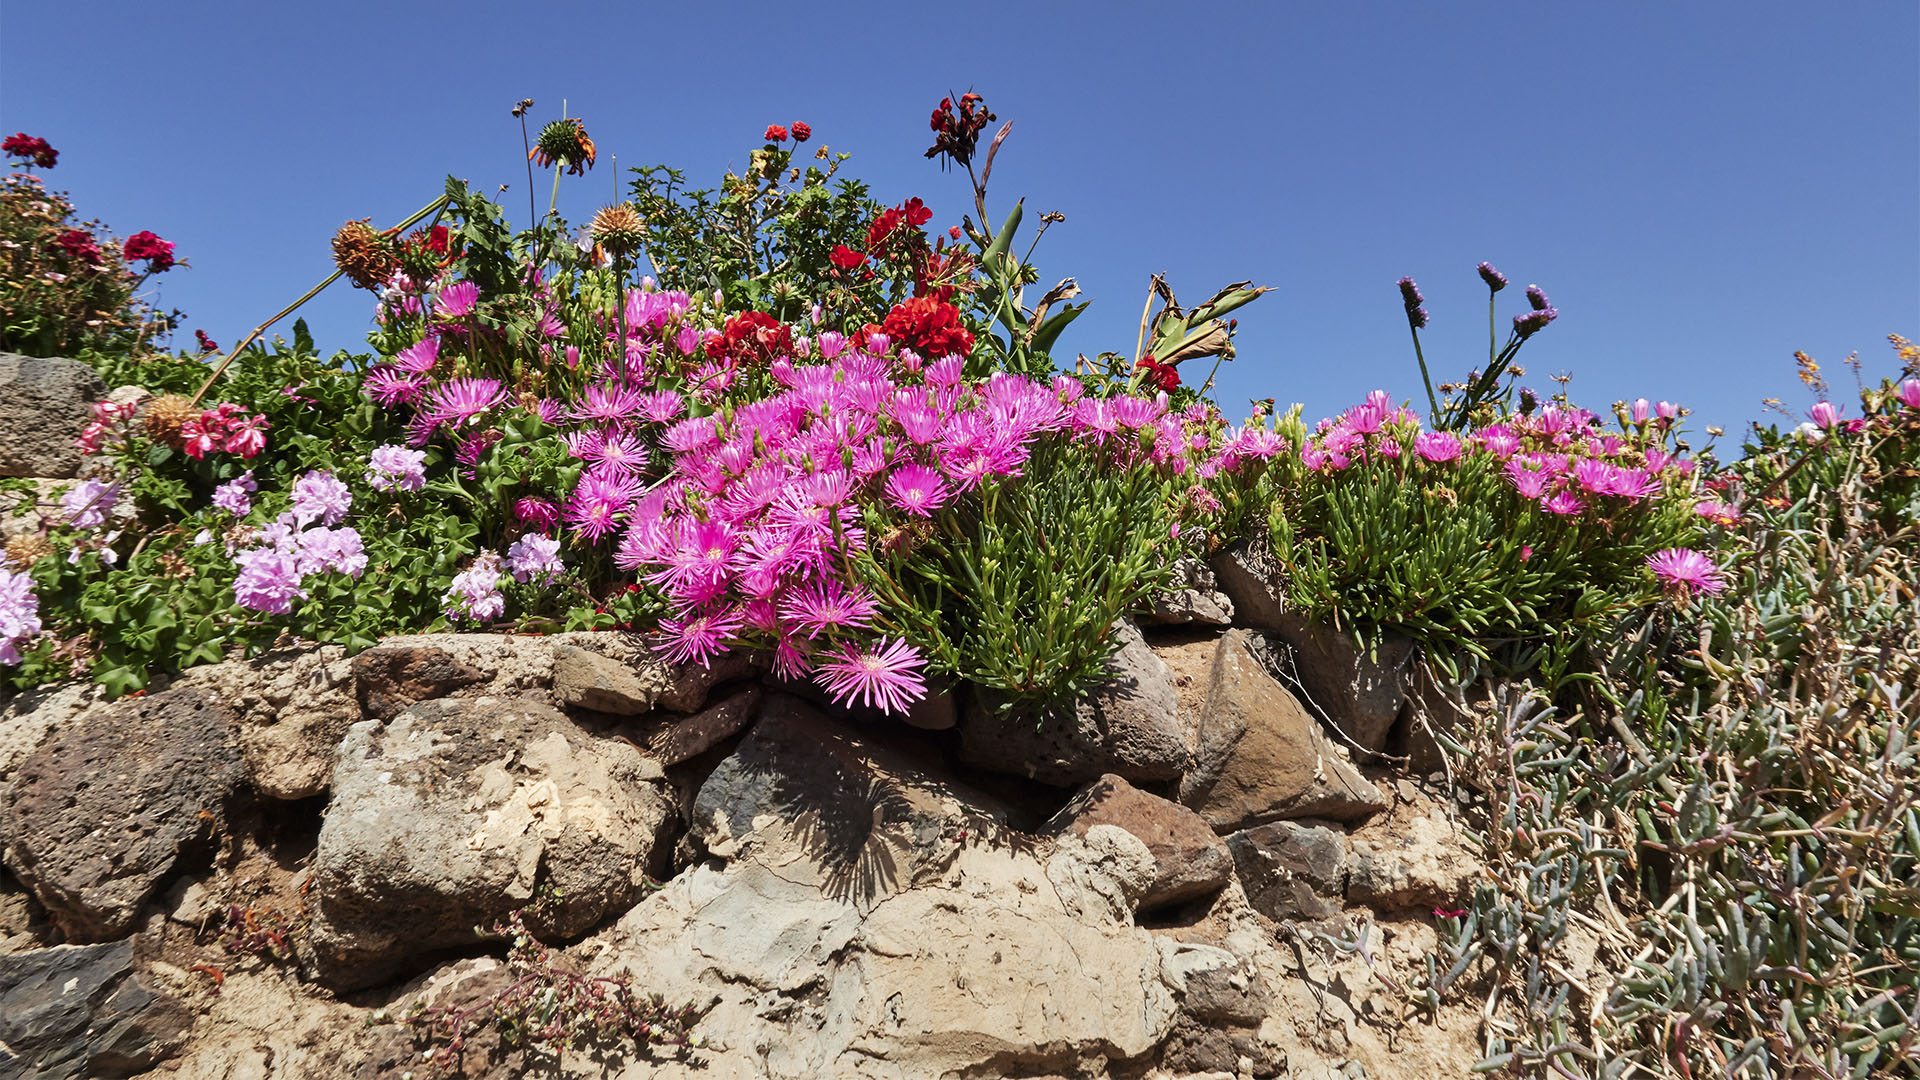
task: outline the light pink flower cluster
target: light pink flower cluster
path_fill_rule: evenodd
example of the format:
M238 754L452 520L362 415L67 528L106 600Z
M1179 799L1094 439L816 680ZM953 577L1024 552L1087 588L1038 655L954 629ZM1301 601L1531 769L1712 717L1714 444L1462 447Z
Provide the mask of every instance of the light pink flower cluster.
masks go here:
M1322 422L1301 449L1301 462L1315 472L1336 473L1362 460L1398 459L1409 444L1421 463L1445 467L1475 453L1489 455L1502 463L1508 482L1521 497L1534 502L1547 512L1565 516L1579 515L1593 506L1636 502L1659 496L1671 487L1684 488L1695 463L1674 456L1644 430L1643 400L1634 404L1636 432L1608 433L1601 431L1599 416L1585 409L1549 404L1529 415L1516 415L1481 428L1464 437L1448 432L1421 432L1421 418L1404 408L1394 406L1385 391L1375 391L1361 404ZM1662 402L1661 416L1679 410Z

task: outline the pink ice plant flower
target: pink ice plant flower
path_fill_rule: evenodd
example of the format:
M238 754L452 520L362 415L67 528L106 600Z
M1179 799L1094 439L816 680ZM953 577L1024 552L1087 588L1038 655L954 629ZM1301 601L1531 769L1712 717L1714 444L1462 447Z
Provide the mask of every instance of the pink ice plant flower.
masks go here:
M919 651L903 640L883 638L870 648L863 648L851 642L844 643L819 665L820 682L837 703L847 707L856 700L887 713L908 712L912 703L926 697L926 685L921 674L924 660Z
M1718 594L1725 589L1726 583L1720 571L1706 555L1688 548L1668 548L1649 556L1645 562L1667 590L1684 599L1695 591L1709 595Z
M450 285L441 291L435 302L434 309L436 316L445 319L459 319L472 314L476 307L479 296L478 285L469 281L461 281Z
M455 429L474 420L506 399L507 395L498 380L487 378L460 378L437 385L427 396L428 414L436 424Z
M1898 386L1897 397L1907 408L1920 409L1920 379L1906 379Z

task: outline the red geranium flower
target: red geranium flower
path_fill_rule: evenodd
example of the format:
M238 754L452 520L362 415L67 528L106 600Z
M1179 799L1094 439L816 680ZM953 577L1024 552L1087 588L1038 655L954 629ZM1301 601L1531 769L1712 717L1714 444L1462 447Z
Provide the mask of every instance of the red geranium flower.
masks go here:
M160 273L169 270L175 263L173 252L175 245L162 239L150 231L143 230L129 237L123 244L123 255L128 260L147 260L149 273Z
M784 142L788 137L788 130L783 126L777 124L768 126L764 135L765 139L772 142Z
M738 364L766 363L779 356L791 356L794 346L790 329L767 313L755 311L737 313L727 321L720 336L707 342L706 351L709 358L715 360L732 359Z
M895 344L912 349L923 356L933 358L970 354L974 336L960 323L958 308L935 297L914 297L894 306L885 319L882 329Z
M1157 362L1151 355L1143 358L1136 364L1136 368L1146 369L1148 373L1147 381L1164 391L1170 391L1181 385L1181 380L1175 365Z
M101 265L102 257L92 235L82 230L66 230L57 238L56 243L74 261L96 266Z
M791 132L792 136L796 142L805 142L811 137L811 126L804 122L795 122L791 127Z
M21 131L0 141L0 149L8 156L26 159L39 168L53 168L59 154L42 138L30 136Z
M852 269L866 260L867 256L853 250L845 245L836 245L830 255L830 261L837 267L844 269Z

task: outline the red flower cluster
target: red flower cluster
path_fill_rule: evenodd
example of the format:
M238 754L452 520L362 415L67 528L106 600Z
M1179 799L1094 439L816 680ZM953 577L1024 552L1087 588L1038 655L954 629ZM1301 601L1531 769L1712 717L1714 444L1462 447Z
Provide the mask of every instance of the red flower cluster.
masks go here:
M867 256L844 245L836 245L829 257L833 265L842 269L849 270L858 266L866 260Z
M731 359L738 364L768 363L775 357L792 355L794 345L790 329L768 313L747 310L728 319L720 336L707 342L706 353L713 360Z
M0 150L10 157L16 157L29 160L33 165L42 168L51 168L55 166L58 154L45 139L26 135L22 132L6 137L0 144Z
M248 415L242 407L229 403L223 403L182 424L180 432L186 453L197 460L214 451L222 451L250 459L260 453L266 445L265 433L270 423L262 416Z
M123 245L123 257L129 261L138 260L148 260L148 273L160 273L169 270L175 263L173 252L175 245L162 239L150 231L143 230L127 238Z
M953 305L929 295L909 299L892 307L880 329L897 345L912 349L924 357L934 359L955 355L968 356L973 344L973 335L961 324L958 309Z
M56 244L74 261L98 267L102 262L102 256L93 236L82 230L66 230L56 239Z
M1158 362L1153 356L1146 356L1136 363L1136 368L1145 369L1148 373L1146 381L1163 391L1171 391L1182 384L1176 365Z
M918 197L911 197L899 207L889 209L880 214L870 226L865 245L869 252L877 251L880 246L888 242L903 224L917 230L931 220L932 211L926 207Z
M792 136L796 142L805 142L811 137L811 126L804 122L795 122L791 128L791 132Z
M925 156L930 159L944 153L954 162L964 166L968 166L976 147L979 133L997 117L983 106L980 95L970 92L961 96L956 117L952 98L944 98L932 113L930 128L936 133L935 144L925 152Z
M195 329L195 335L198 346L204 353L220 352L218 344L202 329Z

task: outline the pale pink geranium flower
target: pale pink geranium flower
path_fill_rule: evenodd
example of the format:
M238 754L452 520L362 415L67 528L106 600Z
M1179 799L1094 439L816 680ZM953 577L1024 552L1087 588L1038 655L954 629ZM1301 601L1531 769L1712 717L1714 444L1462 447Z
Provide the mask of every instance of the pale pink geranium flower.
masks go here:
M918 650L903 640L882 638L873 648L864 650L848 642L818 665L818 682L842 706L850 705L857 697L865 704L889 713L907 711L912 703L925 697L926 685L920 673L924 661Z
M1711 560L1702 553L1687 548L1669 548L1648 556L1646 563L1667 590L1684 600L1694 591L1710 595L1722 592L1726 585L1723 575Z

